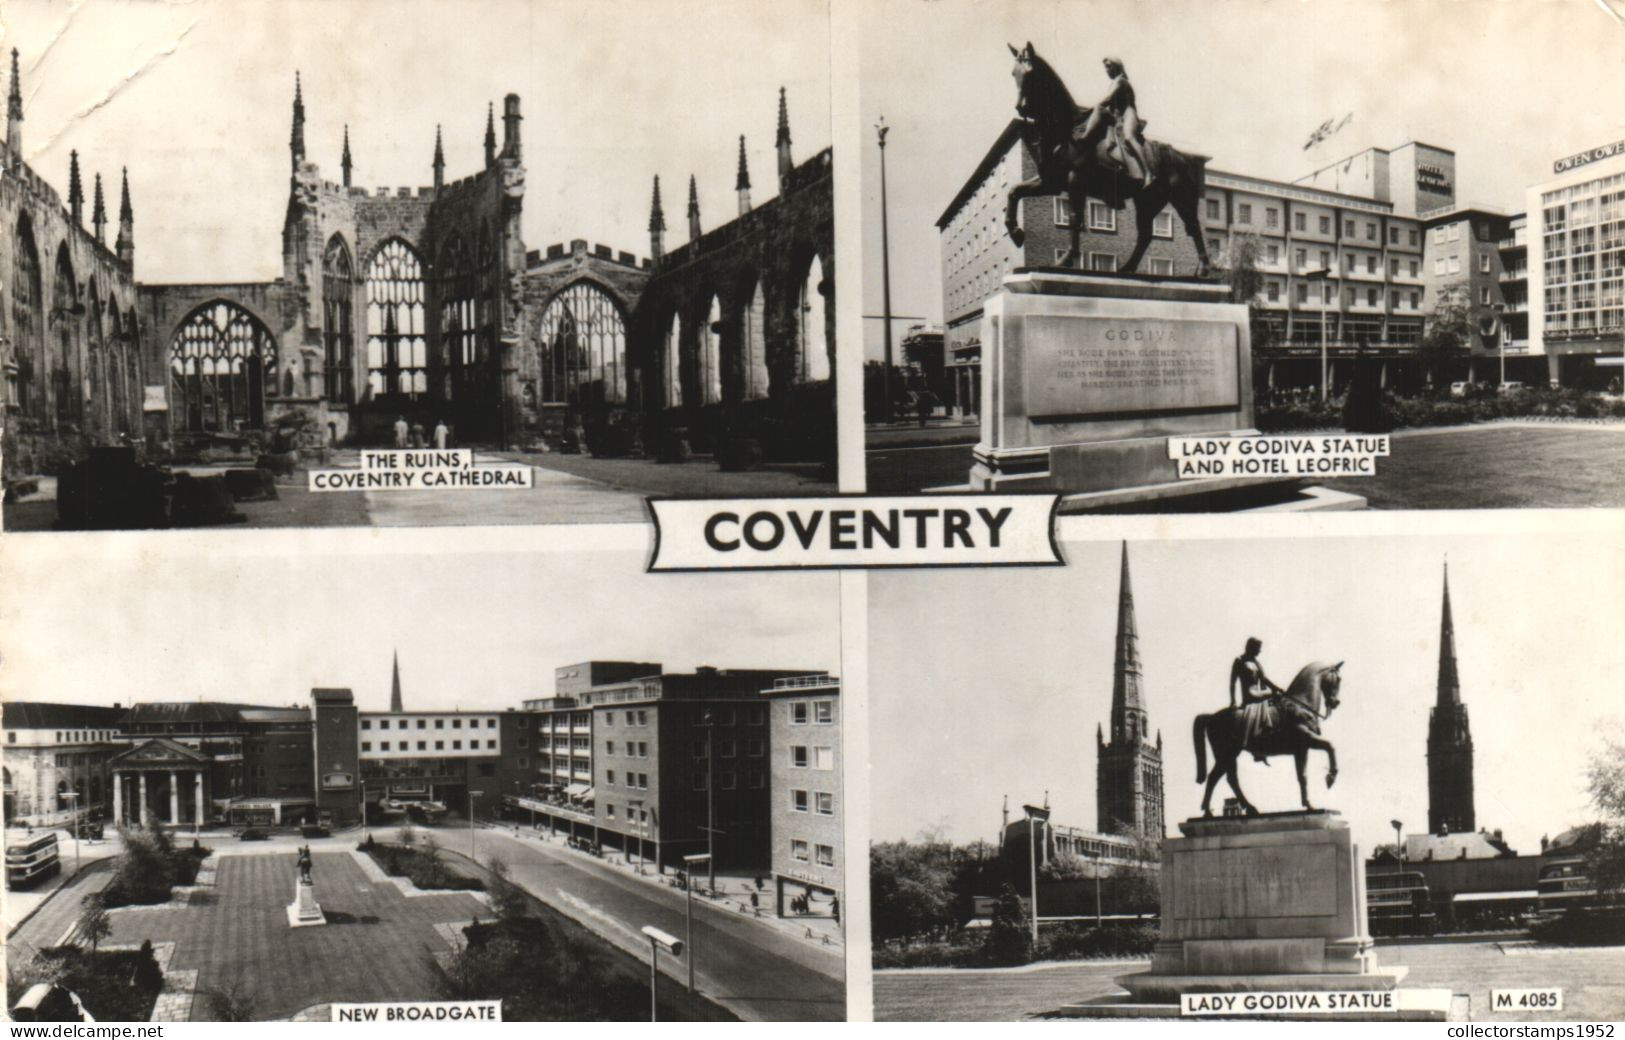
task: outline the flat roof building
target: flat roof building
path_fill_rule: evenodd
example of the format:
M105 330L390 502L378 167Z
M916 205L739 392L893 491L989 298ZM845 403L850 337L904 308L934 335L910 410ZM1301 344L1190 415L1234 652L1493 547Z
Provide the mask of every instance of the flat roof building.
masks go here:
M780 916L840 916L840 901L844 891L842 758L840 680L823 673L781 678L761 693L769 700L771 780L771 869L775 890L775 913Z

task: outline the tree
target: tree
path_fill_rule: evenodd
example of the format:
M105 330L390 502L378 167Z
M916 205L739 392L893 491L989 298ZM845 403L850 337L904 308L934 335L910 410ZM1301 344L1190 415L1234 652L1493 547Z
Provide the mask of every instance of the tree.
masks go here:
M943 934L955 924L951 846L944 843L914 843L899 841L875 844L871 851L871 930L876 941L907 940Z
M1002 886L994 905L990 927L984 949L990 962L999 965L1018 965L1030 963L1034 953L1029 921L1014 887L1007 883Z
M492 857L486 864L491 876L487 891L491 901L491 906L499 921L509 921L529 916L529 903L524 891L511 880L509 868L501 858Z
M1586 855L1586 870L1600 892L1615 895L1625 890L1625 743L1614 737L1604 737L1602 750L1593 755L1588 768L1589 790L1594 804L1601 814L1595 842Z
M1440 287L1432 314L1428 317L1418 347L1418 359L1431 382L1447 381L1453 364L1463 356L1472 336L1470 289L1466 282L1458 282Z
M1228 265L1223 269L1232 302L1246 304L1248 308L1251 347L1256 362L1261 349L1273 345L1273 330L1260 305L1260 299L1266 289L1266 277L1259 267L1259 258L1263 251L1259 238L1255 235L1242 235L1233 238L1228 251Z
M103 894L99 891L85 896L81 902L82 908L77 923L79 931L91 943L93 952L99 952L99 941L111 933L111 922Z

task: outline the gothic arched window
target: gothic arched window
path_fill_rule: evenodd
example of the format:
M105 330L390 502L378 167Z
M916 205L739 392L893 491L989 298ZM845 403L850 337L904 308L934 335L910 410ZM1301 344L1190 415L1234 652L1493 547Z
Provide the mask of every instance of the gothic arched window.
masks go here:
M740 328L739 343L742 356L744 377L742 397L747 401L769 397L769 374L766 357L764 334L764 316L765 310L762 286L758 280L740 316Z
M664 403L665 407L680 407L683 402L681 371L680 331L679 316L673 312L669 325L665 331L662 355L662 365L664 373L665 398Z
M324 365L324 393L329 401L345 404L354 403L354 326L353 313L354 291L354 272L349 251L340 235L335 235L328 241L323 260Z
M174 401L186 429L194 431L226 431L263 426L265 395L275 395L276 343L266 327L241 307L219 300L198 309L173 335L170 354Z
M373 396L396 393L414 397L428 390L427 355L424 322L424 290L422 264L412 249L399 239L391 239L373 255L367 274L367 357L369 389Z
M826 302L822 290L824 278L821 262L816 254L812 259L807 275L798 290L795 380L799 382L815 382L830 378L830 372L826 318Z
M28 415L39 417L44 414L42 387L39 381L40 334L44 323L39 311L42 304L41 270L38 253L28 218L19 218L13 253L14 272L11 282L12 325L15 342L13 359L7 369L8 403L19 406Z
M57 353L52 362L50 376L54 394L56 415L59 421L72 420L78 416L81 392L76 376L77 364L74 312L77 294L74 274L65 243L57 251L55 278L53 282L51 321L57 332Z
M626 396L626 336L622 315L614 300L598 286L579 281L554 296L543 310L539 324L538 352L543 374L543 403L624 403Z
M721 402L720 328L721 318L720 300L712 295L698 338L698 368L702 403L709 404Z

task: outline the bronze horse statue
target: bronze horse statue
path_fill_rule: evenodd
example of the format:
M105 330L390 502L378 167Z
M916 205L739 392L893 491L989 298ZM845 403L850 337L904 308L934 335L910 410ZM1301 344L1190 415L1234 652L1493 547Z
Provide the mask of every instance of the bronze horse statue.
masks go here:
M1017 223L1017 207L1022 198L1066 194L1071 208L1070 247L1060 266L1079 265L1080 224L1085 218L1088 197L1093 197L1120 211L1128 201L1134 202L1138 235L1134 250L1118 269L1125 274L1135 272L1152 238L1153 220L1171 203L1200 257L1197 277L1207 277L1212 270L1198 219L1198 207L1204 191L1206 158L1186 154L1162 142L1147 140L1144 147L1153 180L1147 187L1129 173L1119 143L1109 128L1091 148L1083 148L1075 135L1092 110L1076 104L1055 70L1028 43L1021 51L1009 46L1016 59L1013 73L1019 88L1017 111L1023 122L1023 138L1035 157L1039 175L1012 186L1007 197L1006 229L1018 248L1025 238Z
M1303 809L1311 809L1305 769L1309 750L1323 750L1328 756L1327 786L1331 788L1337 776L1336 753L1331 743L1320 736L1319 721L1329 716L1339 703L1341 663L1312 662L1302 668L1285 691L1275 697L1195 717L1193 731L1198 768L1197 783L1207 782L1201 807L1204 815L1211 815L1210 802L1219 777L1226 775L1239 803L1250 816L1259 811L1248 801L1239 784L1236 772L1237 760L1244 751L1262 758L1289 754L1294 756ZM1206 749L1211 742L1215 764L1210 774L1207 768Z

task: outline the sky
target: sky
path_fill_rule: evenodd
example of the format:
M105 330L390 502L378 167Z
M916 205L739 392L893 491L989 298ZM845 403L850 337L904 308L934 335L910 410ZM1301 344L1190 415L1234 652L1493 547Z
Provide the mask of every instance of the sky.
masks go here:
M1342 705L1321 728L1338 751L1340 776L1328 792L1324 755L1310 754L1310 799L1347 817L1362 848L1393 840L1389 820L1400 819L1407 833L1426 832L1427 814L1426 734L1436 689L1443 564L1448 555L1459 677L1474 740L1477 820L1524 853L1539 852L1539 838L1592 819L1583 769L1604 733L1623 734L1617 670L1618 623L1625 614L1625 549L1615 537L1467 536L1129 542L1129 554L1149 724L1162 733L1167 828L1199 812L1191 720L1226 706L1229 668L1250 635L1263 640L1261 663L1280 686L1311 660L1343 661ZM878 841L935 833L954 841L995 840L1005 794L1016 814L1048 793L1057 824L1095 828L1096 725L1109 725L1120 545L1113 542L1069 542L1064 547L1069 567L1020 571L876 572L868 582L872 837ZM1292 759L1260 765L1248 758L1239 767L1247 797L1266 812L1299 807ZM1213 800L1216 813L1230 790L1222 780Z
M660 662L673 672L701 666L840 671L838 578L835 574L645 575L647 551L514 551L511 536L503 552L474 549L472 532L425 532L408 551L382 551L404 543L329 531L319 542L225 532L232 539L209 552L179 545L179 538L30 538L28 553L8 553L6 588L28 590L24 601L7 596L2 682L8 699L100 704L207 699L262 704L307 704L315 686L350 687L363 710L388 710L392 654L398 651L405 704L410 709L500 709L552 693L554 668L594 659Z
M936 221L1013 114L1016 95L1008 44L1031 43L1051 62L1080 103L1092 104L1106 89L1100 58L1113 54L1125 62L1150 136L1212 157L1213 168L1288 182L1361 150L1418 140L1457 151L1457 200L1520 213L1526 187L1550 177L1552 159L1625 137L1624 7L1616 0L1411 0L1230 0L867 0L862 55L864 314L881 314L879 152L873 125L882 114L888 124L886 168L894 314L942 320L942 290ZM1303 150L1312 130L1352 112L1354 120L1315 151ZM865 320L867 357L882 357L882 321ZM913 322L894 324L895 340Z
M669 248L687 241L686 200L689 174L697 175L703 227L711 229L737 213L735 178L739 134L745 134L756 204L777 194L775 136L779 86L786 86L797 162L830 145L829 24L825 0L715 0L677 5L655 0L584 4L563 0L393 0L389 3L231 0L79 0L6 0L0 44L22 52L25 159L66 197L70 149L78 149L88 199L99 170L116 220L119 166L128 165L136 226L137 276L141 282L270 280L281 275L281 236L288 189L290 125L295 69L302 73L307 153L328 180L339 181L343 126L349 124L356 187L429 186L436 123L442 124L448 181L479 172L488 101L495 101L499 142L504 94L521 94L527 190L522 230L531 250L577 238L646 256L652 176L661 175Z

